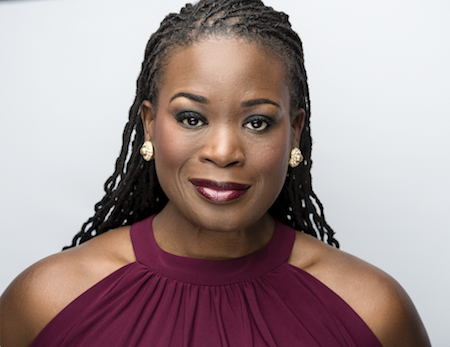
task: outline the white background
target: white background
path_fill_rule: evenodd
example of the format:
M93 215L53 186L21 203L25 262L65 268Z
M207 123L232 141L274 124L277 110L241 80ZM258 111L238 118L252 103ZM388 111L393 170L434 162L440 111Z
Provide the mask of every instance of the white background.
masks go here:
M313 167L314 188L324 205L328 222L334 227L342 249L376 265L396 278L408 292L418 308L434 346L450 347L450 305L450 230L449 226L450 124L449 99L450 81L450 2L443 0L374 0L370 1L330 0L267 0L265 3L289 14L294 28L303 40L312 99ZM39 259L56 252L69 243L82 224L93 212L93 206L102 196L102 185L111 172L121 144L121 133L134 97L135 85L146 42L166 14L179 10L185 1L101 0L0 1L0 210L2 222L0 248L0 292L24 269Z

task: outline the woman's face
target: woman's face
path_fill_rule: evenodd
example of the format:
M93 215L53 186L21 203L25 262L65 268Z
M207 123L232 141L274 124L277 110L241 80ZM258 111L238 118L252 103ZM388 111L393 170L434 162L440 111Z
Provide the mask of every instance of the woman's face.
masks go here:
M260 220L276 199L285 181L290 151L299 141L304 116L303 109L291 113L289 88L284 64L272 54L266 52L256 45L233 39L209 39L176 51L170 55L159 91L158 107L156 111L148 101L143 102L142 110L146 139L152 141L155 151L155 162L158 179L169 200L170 210L176 212L175 218L182 218L203 228L220 231L235 230L253 225Z

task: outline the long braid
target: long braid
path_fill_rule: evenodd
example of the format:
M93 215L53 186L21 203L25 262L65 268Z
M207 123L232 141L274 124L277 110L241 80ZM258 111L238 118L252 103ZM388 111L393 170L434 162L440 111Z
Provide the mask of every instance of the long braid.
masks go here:
M178 14L174 13L168 15L161 23L160 27L150 38L147 44L141 72L138 78L136 97L129 113L129 119L124 129L122 149L116 163L114 172L104 185L105 195L95 206L95 214L84 223L80 232L75 235L70 248L108 230L125 225L130 225L162 210L168 201L157 179L154 161L145 162L138 151L144 140L144 132L140 111L140 106L144 100L149 100L156 109L158 98L158 90L168 56L174 49L186 47L207 37L215 35L237 37L259 44L281 58L288 68L291 97L291 110L305 109L305 123L299 145L304 157L303 163L294 169L289 169L282 191L270 210L272 215L284 223L321 239L332 245L339 247L332 230L325 221L322 205L313 191L311 183L311 152L312 142L310 132L310 103L306 72L304 65L302 44L299 37L292 29L286 14L275 11L258 0L202 0L195 5L187 4Z

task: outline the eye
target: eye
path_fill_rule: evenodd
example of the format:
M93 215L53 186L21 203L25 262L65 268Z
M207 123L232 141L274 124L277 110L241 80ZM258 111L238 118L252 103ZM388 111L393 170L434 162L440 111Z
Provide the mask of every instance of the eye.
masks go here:
M269 128L274 122L271 118L263 116L254 116L247 120L247 121L243 126L248 129L255 132L261 132Z
M199 114L195 112L189 111L185 112L182 112L175 115L175 119L185 127L191 129L197 129L207 124L207 122L205 118Z
M187 126L190 127L195 127L203 125L203 122L197 118L195 117L190 117L182 120L182 123Z
M265 129L266 127L267 129L268 124L262 120L254 120L245 124L246 127L252 130L258 130L260 131Z

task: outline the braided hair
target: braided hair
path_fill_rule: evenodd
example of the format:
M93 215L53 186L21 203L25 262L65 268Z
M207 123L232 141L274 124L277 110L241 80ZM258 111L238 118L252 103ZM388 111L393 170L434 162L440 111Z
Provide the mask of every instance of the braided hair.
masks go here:
M142 69L137 81L137 90L134 102L129 111L129 118L124 130L122 147L113 173L104 184L105 196L95 206L95 214L83 224L80 232L75 235L71 245L63 249L73 247L111 229L126 225L130 225L162 210L168 201L159 183L156 173L154 161L148 162L144 161L139 150L144 141L144 130L140 112L141 103L147 99L157 108L158 93L168 56L176 49L187 47L208 37L223 36L243 39L256 44L281 58L288 71L291 99L291 110L295 111L302 107L305 111L305 121L299 146L303 154L304 159L298 167L289 169L282 191L269 210L271 215L283 223L320 239L335 247L339 247L333 231L325 221L322 205L312 189L311 180L311 152L312 142L310 132L310 101L301 40L291 27L287 15L267 7L260 0L201 0L196 5L188 4L177 14L169 14L161 23L160 27L150 38L147 44Z

